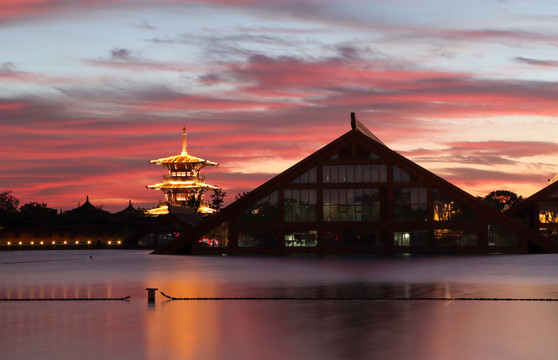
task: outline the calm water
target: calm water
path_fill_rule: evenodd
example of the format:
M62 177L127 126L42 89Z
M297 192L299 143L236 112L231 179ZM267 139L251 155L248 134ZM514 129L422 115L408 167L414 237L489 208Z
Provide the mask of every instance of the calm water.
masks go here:
M142 251L92 250L88 251L56 251L0 252L0 298L118 297L131 296L129 301L0 302L0 354L3 359L296 359L555 359L558 355L558 302L404 301L377 300L235 301L168 301L158 293L155 305L147 305L145 287L156 287L174 297L340 296L417 297L493 297L558 298L558 255L487 256L471 257L409 257L346 259L338 258L210 257L157 256Z

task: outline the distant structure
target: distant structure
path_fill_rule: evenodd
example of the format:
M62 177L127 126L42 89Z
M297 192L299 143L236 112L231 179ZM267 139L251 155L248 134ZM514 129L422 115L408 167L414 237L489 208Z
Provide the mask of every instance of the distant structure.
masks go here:
M168 175L164 175L162 183L146 186L150 189L161 190L164 194L165 199L159 202L159 207L152 209L146 211L151 215L163 214L167 214L169 207L188 206L188 202L193 199L199 203L198 213L210 213L214 211L203 200L203 196L206 191L215 189L219 189L219 187L205 183L205 178L200 175L200 170L206 166L218 166L219 164L187 154L186 129L184 126L183 131L183 144L181 154L149 161L150 163L163 166L168 169Z

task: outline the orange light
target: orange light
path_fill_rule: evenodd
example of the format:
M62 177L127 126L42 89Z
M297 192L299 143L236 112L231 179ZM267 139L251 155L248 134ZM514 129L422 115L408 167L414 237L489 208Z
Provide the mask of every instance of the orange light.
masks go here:
M23 243L21 241L17 244L21 245Z
M87 244L91 244L91 241L87 241Z
M11 245L11 242L7 242L7 245Z
M77 241L75 241L75 244L79 244L79 242Z
M110 241L108 241L108 245L111 245L113 243Z
M67 244L67 241L64 241L64 244Z
M32 241L29 243L32 245L35 243Z
M52 241L53 246L55 243L55 241Z
M39 243L42 245L45 243L42 241Z
M116 242L120 245L121 243L121 241Z

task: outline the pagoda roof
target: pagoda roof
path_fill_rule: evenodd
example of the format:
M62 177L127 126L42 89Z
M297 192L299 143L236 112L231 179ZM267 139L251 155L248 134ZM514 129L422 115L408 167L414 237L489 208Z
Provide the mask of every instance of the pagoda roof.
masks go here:
M162 165L166 164L187 163L200 163L205 165L218 166L219 164L215 162L210 161L197 157L188 154L187 150L186 133L186 129L184 126L183 131L183 143L182 150L181 154L167 157L161 158L154 160L148 161L152 164Z
M219 189L219 187L213 185L202 183L191 182L173 183L168 182L164 182L162 183L151 185L147 185L147 188L154 189L195 189L199 188L214 189Z
M184 153L181 154L154 160L149 160L150 164L154 164L161 165L165 164L184 163L202 163L206 165L216 166L220 165L218 163L210 161Z

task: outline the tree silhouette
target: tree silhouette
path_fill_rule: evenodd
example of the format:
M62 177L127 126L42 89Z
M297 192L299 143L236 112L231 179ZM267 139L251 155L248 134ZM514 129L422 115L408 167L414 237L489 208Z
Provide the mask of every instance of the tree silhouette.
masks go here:
M505 211L524 199L513 192L506 190L496 190L498 191L493 191L484 197L482 200L488 204L501 211Z
M0 213L5 213L9 214L13 213L17 213L19 205L19 199L12 195L12 192L13 191L10 190L6 191L0 192Z
M221 209L227 192L223 192L222 189L218 188L213 190L213 194L211 195L211 199L212 198L210 207L215 210L218 211Z

